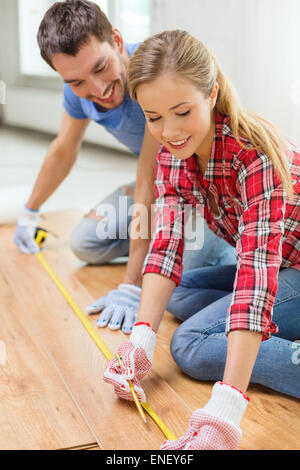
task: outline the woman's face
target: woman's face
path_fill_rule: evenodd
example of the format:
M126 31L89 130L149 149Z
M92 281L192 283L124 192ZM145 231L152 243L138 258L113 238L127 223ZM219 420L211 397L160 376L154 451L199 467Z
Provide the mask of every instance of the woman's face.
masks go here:
M154 82L141 84L137 89L137 99L144 112L148 125L149 129L153 136L171 152L177 159L186 159L195 154L202 158L209 158L214 134L214 127L213 110L216 101L218 90L218 85L215 86L210 97L206 98L203 93L190 82L172 74L165 74L160 76Z

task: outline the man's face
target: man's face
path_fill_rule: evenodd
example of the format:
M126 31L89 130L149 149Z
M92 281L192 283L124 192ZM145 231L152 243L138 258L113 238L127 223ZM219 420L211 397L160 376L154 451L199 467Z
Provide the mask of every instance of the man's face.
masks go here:
M102 43L94 37L91 37L90 42L82 47L75 57L64 53L57 53L52 56L52 63L57 71L70 86L75 94L78 96L92 101L104 108L109 109L113 109L121 105L127 92L127 66L129 58L125 49L122 38L119 32L114 29L114 47L107 42Z

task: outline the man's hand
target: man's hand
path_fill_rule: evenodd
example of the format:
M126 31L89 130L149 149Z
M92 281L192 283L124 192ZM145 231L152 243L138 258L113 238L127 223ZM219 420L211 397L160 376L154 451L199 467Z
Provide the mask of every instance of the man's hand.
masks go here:
M14 235L14 241L17 246L22 253L29 254L34 254L39 252L39 248L35 241L35 235L36 231L39 221L39 211L29 210L25 205L19 217L18 222Z
M97 325L100 327L104 327L108 326L111 330L116 330L122 327L122 331L127 334L131 333L133 326L136 321L140 301L141 287L130 284L120 284L118 289L110 291L106 296L100 298L91 305L86 308L87 314L94 314L102 311L97 320Z
M114 386L115 393L121 398L128 400L133 400L128 382L130 379L138 397L142 403L146 402L146 396L140 384L140 382L151 369L153 360L156 341L156 334L152 329L149 324L137 323L133 328L132 333L128 342L122 344L117 351L122 361L122 368L115 356L107 364L105 369L103 378L105 382Z

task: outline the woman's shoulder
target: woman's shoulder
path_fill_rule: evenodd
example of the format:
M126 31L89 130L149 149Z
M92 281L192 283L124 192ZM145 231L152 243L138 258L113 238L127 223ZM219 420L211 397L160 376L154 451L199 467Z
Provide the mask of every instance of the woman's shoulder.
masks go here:
M217 112L215 115L216 132L216 136L220 138L222 137L226 144L236 151L237 151L247 146L250 150L253 146L251 142L248 138L244 136L239 134L238 136L239 142L233 132L233 131L230 117L224 114Z
M238 140L233 131L230 118L226 115L220 113L216 113L215 118L216 129L215 134L215 139L217 142L217 146L222 152L223 163L225 167L238 172L242 167L245 160L249 162L250 160L254 161L258 158L258 154L250 140L244 137L239 135Z

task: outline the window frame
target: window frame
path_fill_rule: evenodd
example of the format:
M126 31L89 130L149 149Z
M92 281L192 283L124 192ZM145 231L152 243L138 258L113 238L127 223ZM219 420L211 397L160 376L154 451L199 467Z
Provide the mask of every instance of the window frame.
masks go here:
M55 90L56 91L61 90L63 85L63 81L59 74L55 77L51 77L49 76L24 74L21 70L20 57L21 52L20 49L20 24L18 20L16 25L17 31L17 42L18 46L16 55L17 67L15 85L28 88ZM108 17L112 25L113 25L118 23L118 6L119 0L108 0ZM152 20L153 3L155 3L155 0L149 0L150 4L150 35L151 33L153 21ZM19 10L19 0L16 0L16 5Z

